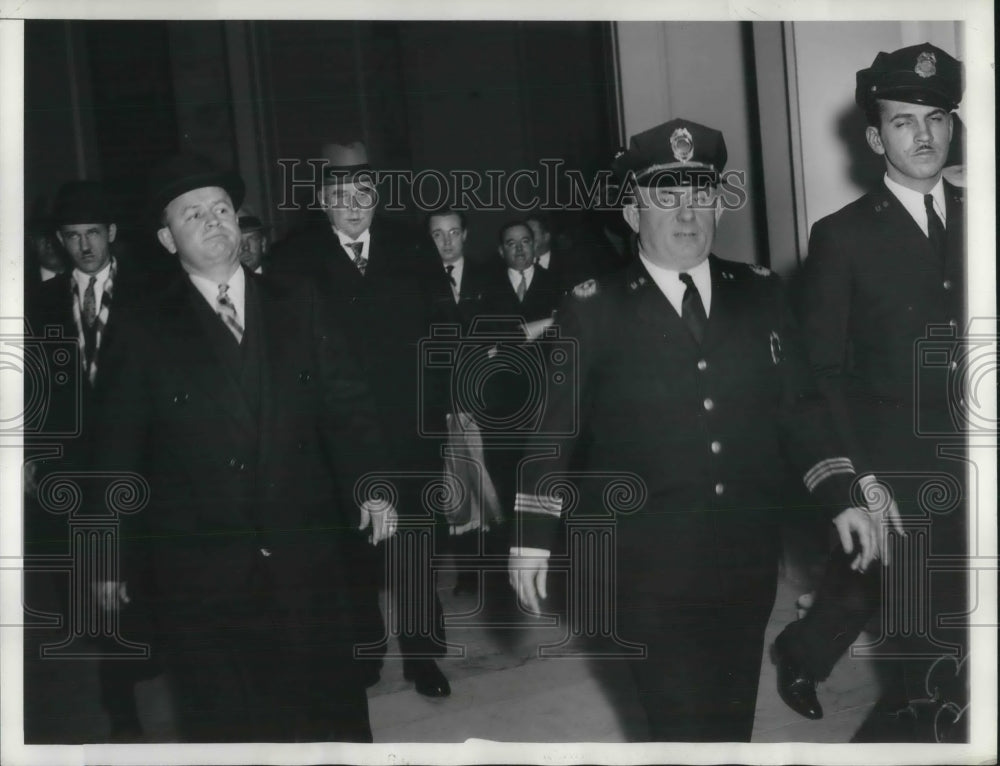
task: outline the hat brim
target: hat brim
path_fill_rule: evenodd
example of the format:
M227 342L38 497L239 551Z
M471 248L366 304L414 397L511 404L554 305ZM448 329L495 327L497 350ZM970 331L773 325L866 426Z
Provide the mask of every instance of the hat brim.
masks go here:
M363 181L371 185L375 185L375 176L368 162L351 166L338 166L328 165L323 168L321 179L321 186L334 186Z
M912 103L936 107L951 111L957 107L957 103L948 94L923 87L907 86L900 85L881 88L871 93L870 99L876 99L893 100L908 103Z
M191 175L176 180L159 189L150 199L148 214L155 225L159 227L161 217L164 210L174 199L190 191L201 188L216 187L224 189L230 197L234 210L238 209L242 203L245 195L245 183L239 174L234 171L217 171Z

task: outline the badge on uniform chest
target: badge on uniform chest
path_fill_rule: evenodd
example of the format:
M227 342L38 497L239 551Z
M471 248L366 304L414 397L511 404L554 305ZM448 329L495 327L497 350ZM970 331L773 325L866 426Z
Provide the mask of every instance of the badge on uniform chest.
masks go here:
M780 364L782 357L781 340L777 332L771 330L770 335L770 349L773 362L776 365Z

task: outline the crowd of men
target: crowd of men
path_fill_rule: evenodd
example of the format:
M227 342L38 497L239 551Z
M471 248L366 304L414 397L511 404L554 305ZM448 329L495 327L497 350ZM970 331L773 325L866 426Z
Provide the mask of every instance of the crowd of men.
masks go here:
M629 662L652 741L750 741L766 625L776 596L781 524L802 502L788 487L791 474L831 520L836 542L815 605L774 644L781 698L805 717L823 716L815 688L879 609L890 528L902 536L905 518L928 515L906 486L885 495L886 475L948 470L962 486L961 462L943 466L933 444L914 435L914 412L943 426L955 404L941 385L937 398L914 401L914 345L931 325L964 326L964 262L962 191L942 179L962 87L961 63L927 43L881 54L857 76L857 104L868 116L867 141L885 163L884 185L814 226L798 296L765 268L719 257L711 249L723 211L719 182L728 157L722 132L680 117L634 136L612 167L630 189L621 214L633 234L628 258L595 258L553 248L552 220L539 211L512 218L498 232L495 256L469 257L466 213L451 207L430 210L416 236L381 214L374 203L367 152L359 142L327 144L319 193L323 222L273 245L261 218L241 208L246 190L241 176L188 152L166 159L151 171L145 224L178 267L153 287L135 274L136 253L116 250L117 220L98 181L73 181L58 190L49 226L34 222L27 232L34 259L25 288L31 327L58 326L78 347L81 400L53 401L55 409L80 407L82 428L56 455L26 469L26 552L65 549L65 522L40 506L36 488L51 471L141 475L148 486L148 506L120 519L120 577L92 583L101 608L119 612L123 632L154 647L148 663L101 661L101 697L117 741L143 737L132 688L136 680L165 671L171 679L180 733L185 741L372 741L365 689L379 680L388 627L378 602L387 574L413 587L390 587L388 610L420 617L398 622L404 675L423 696L448 696L442 611L426 556L401 556L387 566L397 530L425 528L460 554L510 555L509 583L525 611L541 612L566 496L544 491L551 476L573 475L583 512L609 511L601 482L610 473L638 475L645 493L642 508L617 517L616 619L623 635L645 646L645 659ZM530 430L560 447L550 460L522 461L520 450L490 441L520 427L534 390L511 358L551 330L575 341L578 357L547 395ZM928 658L901 641L890 665L894 678L859 735L877 742L926 738L912 704L926 696ZM445 475L447 449L478 444L485 479L474 510L441 515L428 507L425 478ZM455 327L482 362L481 389L463 394L455 365L433 370L421 357L421 346L442 326ZM933 516L934 550L954 557L965 553L965 505ZM962 573L934 593L934 615L964 610ZM459 592L492 582L472 564L455 585ZM370 476L388 477L392 492L365 494ZM947 643L966 652L966 632L954 627ZM967 736L957 718L944 733L953 742ZM503 582L487 598L512 597Z

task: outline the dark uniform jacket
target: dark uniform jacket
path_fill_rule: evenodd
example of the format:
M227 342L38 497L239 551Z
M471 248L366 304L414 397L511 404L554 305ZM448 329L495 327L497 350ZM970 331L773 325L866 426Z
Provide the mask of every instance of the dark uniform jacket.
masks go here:
M559 311L560 334L574 345L575 364L552 354L546 373L549 393L537 443L559 445L558 457L532 460L524 466L515 509L523 522L521 546L548 548L560 513L585 513L614 517L624 580L635 583L632 592L672 593L678 598L714 599L731 597L733 587L757 587L759 600L774 592L775 526L780 511L790 512L785 488L789 461L821 505L837 512L846 507L853 469L838 447L824 403L812 385L799 337L779 279L763 268L710 257L713 290L707 330L701 347L638 260L600 285L592 281L579 287ZM550 483L576 459L587 469L580 480L579 509L561 508ZM604 491L611 476L631 476L632 498ZM579 444L586 445L587 455L573 455Z
M949 378L957 344L948 335L964 331L964 207L961 191L945 182L947 253L943 263L934 252L929 240L895 196L884 185L816 223L811 233L808 256L802 273L801 314L805 342L814 371L836 414L836 421L860 472L906 463L915 445L913 434L917 413L924 419L924 429L942 425L949 430L950 415L958 403L957 395L949 399ZM921 359L922 349L931 346L945 350ZM938 326L933 338L928 337L930 326Z

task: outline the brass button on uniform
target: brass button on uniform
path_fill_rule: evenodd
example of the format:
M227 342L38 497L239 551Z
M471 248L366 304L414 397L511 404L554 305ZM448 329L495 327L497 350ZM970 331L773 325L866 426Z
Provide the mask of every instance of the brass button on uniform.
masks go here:
M724 493L725 489L724 484L720 482L715 485L715 495L720 496Z
M718 454L721 452L722 448L721 442L717 441L713 441L710 446L710 448L713 454Z
M702 359L697 362L697 368L699 371L703 371L707 369L708 365L707 360Z
M714 409L714 401L710 398L706 398L703 402L703 406L706 411L710 411Z
M951 290L952 286L951 280L947 280L947 279L943 281L942 287L946 290Z

